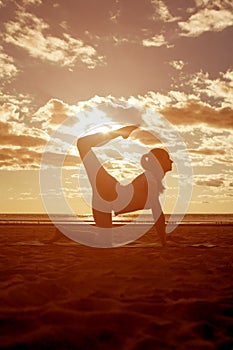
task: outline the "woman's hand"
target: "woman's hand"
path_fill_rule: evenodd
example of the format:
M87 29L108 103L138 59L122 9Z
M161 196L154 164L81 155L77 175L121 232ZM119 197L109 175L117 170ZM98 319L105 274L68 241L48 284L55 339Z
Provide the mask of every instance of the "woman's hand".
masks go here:
M131 126L126 126L119 129L116 131L120 134L118 135L121 136L125 139L127 139L132 132L137 129L138 129L138 127L133 125L129 125Z

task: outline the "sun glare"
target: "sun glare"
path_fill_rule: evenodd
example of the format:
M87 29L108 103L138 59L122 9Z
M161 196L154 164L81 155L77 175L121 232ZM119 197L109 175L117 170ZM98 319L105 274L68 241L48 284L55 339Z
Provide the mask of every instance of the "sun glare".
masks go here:
M102 127L98 128L98 131L104 133L105 134L112 130L112 128L108 126L100 126Z
M115 125L115 124L113 125L104 125L96 128L95 131L96 132L100 132L105 134L109 132L117 129L123 126L119 125Z

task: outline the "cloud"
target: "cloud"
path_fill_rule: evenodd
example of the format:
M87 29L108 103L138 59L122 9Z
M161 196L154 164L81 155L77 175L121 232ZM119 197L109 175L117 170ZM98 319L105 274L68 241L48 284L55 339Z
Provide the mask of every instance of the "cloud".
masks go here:
M155 13L153 16L153 19L156 20L159 18L161 21L166 22L173 22L178 20L180 18L178 17L173 17L170 12L166 4L161 0L151 0L151 3L154 9Z
M131 100L137 100L145 106L149 108L155 108L160 111L165 108L173 106L181 108L194 103L196 108L200 105L201 107L205 106L213 109L214 113L221 110L225 112L233 110L233 70L230 69L225 72L220 72L219 78L213 79L210 78L208 73L201 71L186 77L186 82L183 86L176 90L171 90L164 94L152 91L150 91L143 96L137 96L137 98L132 97ZM189 89L189 93L186 92L187 88ZM193 113L196 113L194 109Z
M229 108L224 108L216 109L213 107L196 102L188 102L179 107L169 106L160 111L168 120L176 125L184 125L205 124L213 127L226 129L229 128L233 128L233 110Z
M201 101L200 96L192 94L185 94L184 92L176 91L171 91L166 95L165 95L151 91L144 95L145 96L140 95L136 97L131 97L127 100L122 98L122 101L133 105L142 106L150 110L154 110L155 113L158 112L164 116L168 120L175 125L179 126L183 125L187 126L191 126L204 124L210 126L208 127L223 129L233 128L233 109L228 107L218 108ZM112 97L108 98L101 98L97 96L94 98L89 100L89 106L98 105L100 104L100 109L104 111L109 116L113 119L116 114L114 104L117 100ZM132 123L141 124L142 122L139 111L132 109L125 110L125 117L130 118ZM106 111L105 102L109 104Z
M175 125L187 125L187 126L209 122L207 116L203 121L203 116L202 114L204 106L199 102L197 97L192 95L186 95L185 93L178 91L171 91L166 95L159 94L151 91L149 93L143 96L139 96L137 100L135 97L135 100L142 104L146 108L157 111L161 114L168 120ZM211 107L209 107L211 111L210 115L212 111ZM232 118L229 118L230 123ZM218 122L218 120L215 121Z
M210 129L206 127L195 127L187 133L182 135L185 138L187 146L191 155L192 159L193 166L197 167L201 167L200 170L201 172L207 166L212 172L220 173L218 172L224 173L224 171L229 172L233 162L232 150L233 144L233 132L230 130Z
M151 133L145 130L141 130L137 131L137 129L132 135L132 139L139 140L142 144L147 145L154 146L158 144L161 144L161 141L157 138Z
M171 122L177 125L184 125L186 126L202 124L208 125L211 127L225 129L233 127L233 70L228 70L225 72L220 73L220 77L216 79L210 79L208 73L200 72L187 77L187 87L192 88L191 94L181 90L172 90L165 94L157 93L150 91L143 96L139 96L131 99L137 101L147 108L154 109L159 112Z
M224 179L220 178L221 179L215 178L210 178L206 180L196 180L195 183L197 186L217 187L220 187L224 185Z
M186 22L182 21L178 22L178 25L181 30L180 36L192 37L196 37L201 35L202 33L210 31L218 32L223 30L228 27L233 25L233 14L232 10L224 9L220 9L216 10L216 9L203 8L196 13L192 15Z
M4 145L10 146L27 147L29 148L32 147L44 146L46 142L44 140L37 137L32 137L29 135L19 135L9 134L7 135L1 136L1 144Z
M108 157L116 159L123 159L122 155L115 149L110 149L112 148L106 149L105 147L105 153Z
M33 118L33 122L37 121L38 122L45 127L54 127L54 126L62 124L68 117L74 116L78 113L79 109L78 106L73 106L69 105L58 99L50 99L45 105L41 107L34 113Z
M114 23L118 23L118 20L120 16L120 11L119 9L115 11L110 11L110 21L112 21Z
M44 159L43 161L44 165L47 164L48 164L51 166L57 166L57 164L60 164L61 156L63 159L64 155L63 153L49 152L44 152L43 155ZM68 167L72 167L77 168L77 164L80 163L80 157L77 155L66 154L64 162L63 167L67 168Z
M13 104L9 103L4 103L0 108L0 129L1 145L21 148L26 147L30 148L31 147L43 147L47 140L46 134L41 130L34 127L27 126L20 117L19 107Z
M61 65L62 66L73 67L77 62L81 62L86 65L90 69L95 68L98 64L103 64L103 57L98 56L95 48L89 45L85 45L83 41L72 37L66 33L62 33L61 37L55 36L49 34L49 25L42 19L28 12L16 11L16 21L10 21L4 24L6 31L3 35L5 42L9 43L22 48L28 52L33 57L46 61Z
M145 147L155 147L162 142L172 142L172 135L164 129L162 118L156 113L159 109L161 114L182 132L183 137L187 137L188 147L199 163L194 165L199 165L208 158L211 164L217 162L223 163L225 159L229 163L229 148L232 143L230 127L232 129L233 111L228 108L215 108L200 101L187 98L190 96L180 93L171 91L168 96L155 94L151 92L144 96L132 97L127 100L123 98L119 100L113 97L102 97L96 96L89 100L80 102L75 105L70 105L58 99L52 99L38 109L30 119L30 123L25 123L28 119L19 115L19 107L12 104L6 104L2 106L2 115L0 127L2 146L18 149L23 148L40 153L49 139L49 135L69 117L70 123L63 128L63 133L57 133L48 151L57 154L63 154L69 152L76 157L77 150L70 143L82 134L92 132L97 125L117 127L117 125L132 124L140 125L143 129L134 132L131 139L135 148L135 154L127 154L129 148L123 149L117 144L109 151L112 156L119 158L119 153L127 158L137 160L140 154L145 151ZM203 130L192 136L195 130L199 130L203 124ZM142 106L148 108L149 114L143 112ZM198 144L193 141L199 137ZM155 100L160 97L160 104ZM128 102L128 109L124 106ZM204 154L210 156L203 158ZM149 131L153 128L153 134ZM154 132L158 135L156 139Z
M136 176L140 174L142 170L141 167L129 162L126 158L126 160L122 159L118 161L114 160L109 161L107 160L104 164L104 166L109 173L113 176L119 181L126 184L127 183L131 180L135 179Z
M132 39L131 42L128 38L120 37L116 35L114 35L111 39L111 41L112 39L115 45L119 45L130 42L133 43Z
M39 168L40 161L41 157L41 153L31 150L27 147L23 147L19 148L1 148L0 163L0 165L2 169L6 168L11 169L34 169Z
M142 43L144 47L159 47L165 45L167 45L168 44L163 34L160 34L156 35L151 38L149 38L143 39Z
M0 113L4 115L5 119L1 118L0 125L1 151L0 162L1 168L9 169L38 169L40 165L41 156L44 152L44 148L49 139L49 135L44 131L41 125L41 129L25 124L23 120L18 119L17 106L13 106L10 104L6 104L1 107ZM64 145L58 138L52 148L52 153L47 153L48 159L52 160L52 165L56 164L56 160L62 155L63 157L63 151ZM79 159L76 155L68 154L65 159L64 163L64 167L76 166Z
M189 152L191 153L211 156L216 155L224 155L226 154L226 150L225 149L221 149L215 148L217 149L205 148L200 148L196 149L190 149Z
M41 160L42 154L45 156L44 160L44 164L48 164L51 166L56 166L63 155L64 154L54 152L50 153L42 153L41 151L37 151L33 150L28 147L26 147L22 144L20 149L19 147L15 148L9 148L7 147L1 148L0 161L0 165L2 169L15 169L13 170L20 169L39 169ZM68 154L65 158L64 163L64 168L71 168L69 167L75 168L80 161L80 157ZM47 161L45 160L47 155Z
M201 8L216 9L218 10L227 9L231 10L233 7L232 1L230 0L194 0L197 8Z
M0 119L2 123L6 123L9 121L18 120L19 118L19 110L18 106L11 103L5 103L0 106Z
M25 6L35 5L39 5L42 4L42 0L22 0L22 4Z
M14 63L14 59L10 56L4 52L4 50L2 46L0 46L0 74L2 81L3 82L6 78L8 82L10 80L17 75L19 71L17 67L16 67Z
M209 97L214 99L217 103L221 105L221 107L228 107L233 109L233 70L230 69L225 72L220 72L220 77L216 79L210 79L209 74L201 71L193 75L189 82L192 86L194 91L199 95L204 94Z
M1 145L15 146L22 147L29 147L27 148L34 147L43 146L47 143L46 142L45 140L38 137L34 137L26 134L24 135L18 135L10 132L7 134L1 135ZM1 131L5 129L0 125Z
M169 62L170 66L171 66L177 70L182 70L185 64L182 60L174 60Z

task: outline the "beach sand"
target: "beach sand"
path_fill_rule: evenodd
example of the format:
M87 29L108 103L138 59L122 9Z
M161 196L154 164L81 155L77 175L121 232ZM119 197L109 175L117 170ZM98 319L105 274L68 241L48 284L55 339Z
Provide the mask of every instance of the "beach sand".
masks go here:
M91 248L74 243L60 233L51 225L6 225L0 227L1 263L0 302L0 347L6 349L111 349L141 350L178 349L199 350L203 349L233 350L233 344L233 226L209 226L203 225L181 226L173 233L167 247L163 248L159 245L155 233L151 232L128 246L109 249Z

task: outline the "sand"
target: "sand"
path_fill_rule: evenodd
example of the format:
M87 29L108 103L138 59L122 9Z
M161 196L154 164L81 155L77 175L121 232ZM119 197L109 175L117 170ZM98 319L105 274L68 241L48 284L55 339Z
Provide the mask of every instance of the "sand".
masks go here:
M53 225L1 226L0 243L1 247L0 256L1 260L0 283L0 347L6 349L122 349L137 350L180 349L199 350L204 349L233 350L233 280L232 276L233 254L233 226L180 226L172 235L167 247L162 248L156 240L155 234L151 232L133 244L121 248L105 249L92 248L79 245L71 241L58 232Z

